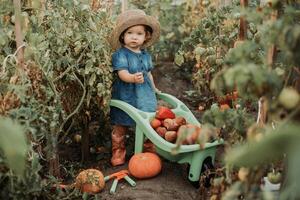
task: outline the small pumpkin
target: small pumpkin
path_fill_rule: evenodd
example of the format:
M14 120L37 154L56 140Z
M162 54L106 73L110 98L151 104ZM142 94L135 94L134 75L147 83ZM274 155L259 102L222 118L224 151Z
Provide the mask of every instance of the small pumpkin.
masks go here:
M161 172L162 166L162 164L161 160L157 154L148 152L144 152L146 153L138 153L132 156L130 160L129 161L128 168L131 175L135 177L140 179L144 179L153 177L157 175Z
M104 177L101 171L94 169L88 169L79 173L77 177L76 176L75 186L76 188L81 190L81 192L92 193L97 193L101 191L104 188L105 184Z

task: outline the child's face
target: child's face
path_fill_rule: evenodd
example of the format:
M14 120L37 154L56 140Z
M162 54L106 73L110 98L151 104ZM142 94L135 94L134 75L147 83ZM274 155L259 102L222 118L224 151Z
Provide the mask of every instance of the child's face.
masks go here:
M144 43L146 39L146 34L145 27L142 25L138 25L131 27L125 31L124 36L124 41L125 47L127 47L134 50L139 50Z

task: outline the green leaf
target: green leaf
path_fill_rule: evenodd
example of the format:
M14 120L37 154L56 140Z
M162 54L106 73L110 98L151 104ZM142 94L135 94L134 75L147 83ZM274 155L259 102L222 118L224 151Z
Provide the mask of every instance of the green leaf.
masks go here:
M295 199L299 199L300 195L299 187L300 181L300 175L299 171L300 161L299 153L300 151L300 147L298 146L295 147L295 148L291 153L288 158L288 162L290 162L286 165L288 166L287 173L287 178L286 185L280 196L280 199L283 200Z
M206 53L206 49L202 47L197 47L196 49L195 47L194 53L197 55L201 56L205 54Z
M176 65L181 66L184 62L184 56L181 54L176 54L175 57L175 64L178 64Z
M280 158L285 154L291 154L300 141L300 137L299 132L300 125L289 124L287 125L282 125L279 129L269 131L259 142L248 143L239 147L236 147L226 154L225 160L227 164L232 165L251 167L260 164L267 163L276 159Z
M90 78L89 81L89 85L92 86L93 86L96 79L96 75L97 74L93 73Z
M66 35L68 36L72 36L73 34L73 32L71 28L66 28Z
M26 161L26 155L28 150L28 146L26 142L26 137L24 131L24 130L21 125L18 124L12 120L8 118L0 118L0 147L3 151L6 158L6 161L10 169L12 169L17 175L21 175L21 177L24 173Z
M39 0L33 0L32 3L32 7L35 9L39 9L40 5L41 5Z

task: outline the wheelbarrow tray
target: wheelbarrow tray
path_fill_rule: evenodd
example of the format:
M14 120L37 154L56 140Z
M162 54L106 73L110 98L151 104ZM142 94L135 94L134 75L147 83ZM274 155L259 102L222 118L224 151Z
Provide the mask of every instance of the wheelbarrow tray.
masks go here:
M210 143L206 143L201 150L199 144L186 145L182 145L177 149L176 154L172 153L176 145L167 141L159 135L157 134L155 130L151 127L150 122L155 116L155 112L145 112L138 109L125 102L118 100L111 99L110 106L116 107L122 110L128 114L136 123L135 138L135 153L139 153L143 151L143 145L144 141L148 138L155 146L157 153L166 159L174 162L181 163L187 163L190 165L189 172L189 180L194 182L199 180L200 174L202 167L203 161L209 161L212 165L215 159L216 147L224 142L221 140L216 140ZM176 116L181 116L185 118L187 122L194 125L201 126L201 125L189 109L185 104L175 97L169 94L163 93L158 93L157 95L158 99L165 101L173 107L171 110L175 113Z

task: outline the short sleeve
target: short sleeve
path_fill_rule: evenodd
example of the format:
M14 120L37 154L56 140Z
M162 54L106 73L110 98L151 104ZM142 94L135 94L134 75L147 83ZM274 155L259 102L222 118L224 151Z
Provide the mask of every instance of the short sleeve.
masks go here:
M152 62L152 58L150 54L147 54L148 65L147 70L148 72L152 70L154 67Z
M123 69L127 69L128 71L128 63L126 55L122 52L118 51L116 52L112 55L112 61L113 71L121 70Z

